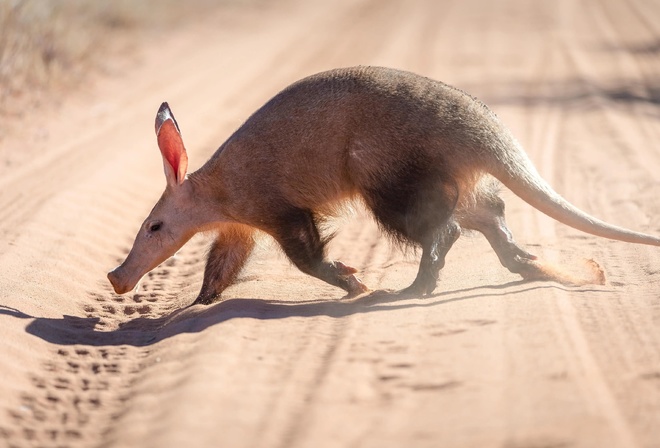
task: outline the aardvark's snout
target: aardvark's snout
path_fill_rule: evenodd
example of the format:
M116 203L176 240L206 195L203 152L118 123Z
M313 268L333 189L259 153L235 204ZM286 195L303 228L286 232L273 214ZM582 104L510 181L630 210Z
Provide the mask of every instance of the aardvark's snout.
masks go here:
M118 266L107 274L107 277L113 287L114 291L118 294L123 294L131 290L135 285L128 282L125 275L123 275L122 266Z

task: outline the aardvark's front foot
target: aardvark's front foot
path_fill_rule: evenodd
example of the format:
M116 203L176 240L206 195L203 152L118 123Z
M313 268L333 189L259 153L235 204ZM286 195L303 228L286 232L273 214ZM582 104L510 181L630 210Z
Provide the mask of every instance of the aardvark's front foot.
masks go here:
M356 296L371 291L361 280L357 278L354 274L358 272L355 268L348 266L343 263L339 261L335 261L334 265L338 272L340 276L345 278L346 282L346 289L350 297Z
M201 292L191 305L191 306L196 305L209 305L219 300L220 294L213 292Z

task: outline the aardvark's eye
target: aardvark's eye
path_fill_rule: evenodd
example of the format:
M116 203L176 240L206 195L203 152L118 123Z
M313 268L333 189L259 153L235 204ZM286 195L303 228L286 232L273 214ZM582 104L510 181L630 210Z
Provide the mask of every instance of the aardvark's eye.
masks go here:
M162 223L160 222L153 222L149 227L149 231L151 232L155 232L161 229Z

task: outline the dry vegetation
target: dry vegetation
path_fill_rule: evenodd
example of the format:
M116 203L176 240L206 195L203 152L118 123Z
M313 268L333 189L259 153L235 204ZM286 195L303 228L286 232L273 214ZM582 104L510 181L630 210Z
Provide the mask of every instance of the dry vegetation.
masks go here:
M171 0L115 0L111 1L75 0L0 0L0 117L23 114L27 106L38 98L40 94L47 93L54 87L70 86L82 79L89 70L103 68L108 52L112 52L119 36L124 43L138 40L136 36L140 31L157 29L177 21L192 17L196 13L212 6L212 0L198 0L182 2Z

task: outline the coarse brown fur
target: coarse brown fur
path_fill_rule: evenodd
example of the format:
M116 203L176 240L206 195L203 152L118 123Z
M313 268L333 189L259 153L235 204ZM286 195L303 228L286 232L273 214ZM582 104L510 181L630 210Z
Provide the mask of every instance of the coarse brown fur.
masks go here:
M173 249L152 250L143 241L153 236L151 222L165 223L176 209L185 209L190 216L170 236L179 248L195 231L214 229L218 237L210 249L199 303L210 303L235 279L253 247L253 228L271 234L298 269L354 294L367 290L355 276L356 270L337 261L326 260L325 247L331 236L323 235L318 225L344 201L357 198L364 202L382 229L397 241L422 248L419 274L406 292L425 295L433 291L446 254L465 228L484 233L504 266L526 278L572 281L546 266L516 244L505 224L503 202L498 195L498 185L493 176L535 207L562 222L595 235L637 243L660 245L658 238L615 227L592 218L565 201L542 180L512 135L485 105L460 90L422 76L386 68L360 67L329 71L305 78L289 86L253 114L219 149L202 168L183 179L187 160L178 129L166 103L159 112L156 125L169 187L160 202L179 205L156 207L147 219L126 262L108 276L118 292L125 292L157 261L163 261ZM604 278L598 268L597 282ZM156 232L168 230L164 223Z

